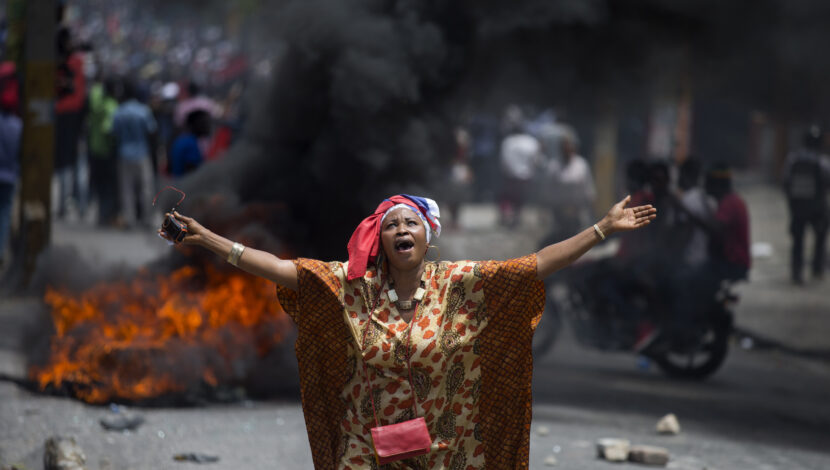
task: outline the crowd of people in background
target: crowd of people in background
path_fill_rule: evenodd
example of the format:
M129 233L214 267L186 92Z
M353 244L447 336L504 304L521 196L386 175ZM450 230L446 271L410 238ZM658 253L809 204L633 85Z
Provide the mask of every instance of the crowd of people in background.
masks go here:
M594 218L593 208L596 194L592 172L588 160L579 153L580 141L575 128L551 110L535 113L516 105L510 105L499 120L484 114L473 115L456 130L456 153L452 162L446 198L451 208L451 223L456 223L458 201L495 202L498 206L500 224L513 229L520 223L522 209L528 204L544 207L553 220L554 230L549 237L550 241L578 231Z
M662 325L655 319L642 319L639 347L644 347L659 328L685 329L703 307L699 303L714 298L723 281L735 282L748 279L751 260L750 253L749 213L746 203L733 189L731 168L723 164L702 161L694 156L688 156L680 162L657 158L632 160L625 163L625 189L631 196L631 205L653 204L661 215L648 230L629 233L620 238L615 257L628 275L640 278L656 292L669 293L665 296L666 308L674 312L671 324ZM532 116L515 105L507 108L500 122L480 116L473 117L457 134L458 148L464 150L454 159L452 175L467 173L454 168L461 162L468 166L472 176L450 178L456 183L462 181L469 186L468 201L495 202L499 209L501 223L508 228L517 226L523 205L531 203L542 213L548 213L552 228L542 244L560 240L590 225L594 217L593 208L597 194L589 160L579 152L580 140L574 127L550 110Z
M54 217L121 229L148 228L156 223L151 204L153 195L165 185L197 169L203 162L222 157L241 131L246 114L244 92L254 78L268 76L272 52L241 46L241 35L229 32L227 25L206 26L195 20L188 6L169 5L161 17L136 2L117 0L87 0L57 3L58 28L55 39L54 155L51 210ZM0 20L0 122L0 268L7 254L13 205L20 183L20 152L23 126L20 95L20 72L4 48L8 25Z
M146 13L135 2L90 0L75 2L62 13L57 37L53 214L59 218L93 220L102 226L126 228L152 226L150 200L160 187L197 169L203 162L222 157L242 128L246 113L242 96L251 73L269 67L269 59L241 47L238 36L226 35L222 27L198 27L184 15L171 15L163 22ZM450 213L449 226L457 226L461 203L489 201L498 205L500 224L511 229L519 224L522 210L528 203L544 208L553 224L546 241L554 241L591 224L596 193L590 159L581 154L579 135L564 113L512 105L499 116L483 113L472 114L454 130L455 152L449 159L451 168L443 196ZM701 185L701 175L712 175L699 160L689 157L675 168L665 160L627 162L624 177L634 205L654 204L661 213L657 226L620 240L619 257L635 256L639 246L661 253L675 253L690 273L704 268L710 258L713 232L741 208ZM830 186L830 162L823 152L824 138L819 129L810 129L802 147L790 155L784 172L785 188L791 216L793 282L802 283L804 239L808 227L815 233L815 248L811 267L814 278L824 275L826 240L829 219L826 195ZM13 63L0 63L0 246L6 246L12 199L19 176L17 156L21 129L17 76ZM748 242L738 235L722 246L724 258L741 267L735 273L748 270ZM653 240L633 240L650 235Z
M167 181L183 177L206 161L222 157L240 131L245 115L242 96L251 70L250 56L242 53L237 42L225 36L219 27L197 28L180 15L171 15L163 22L139 9L134 2L99 2L91 0L60 7L61 22L57 35L57 55L53 213L60 219L95 220L99 225L124 228L152 226L151 198Z

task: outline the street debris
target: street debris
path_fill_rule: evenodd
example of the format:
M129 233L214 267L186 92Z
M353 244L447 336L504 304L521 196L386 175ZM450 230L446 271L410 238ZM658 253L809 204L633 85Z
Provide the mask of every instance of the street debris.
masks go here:
M666 466L669 460L669 453L667 449L655 446L639 445L635 445L630 448L628 457L631 462L639 463L647 465L660 466Z
M598 457L609 461L618 462L622 462L628 460L628 455L631 442L625 439L613 438L602 438L597 441L597 447Z
M544 465L552 467L552 466L556 466L557 462L557 461L556 457L552 455L548 455L545 459L544 461Z
M205 463L214 463L219 461L219 457L205 454L197 453L182 453L174 455L173 460L180 462Z
M669 460L669 454L668 450L660 447L641 445L632 446L628 440L617 438L604 438L597 441L597 445L598 457L612 462L621 462L628 461L647 465L660 466L665 466Z
M550 430L548 427L544 426L539 426L536 431L538 436L547 436L550 434Z
M99 422L103 428L109 431L123 431L127 430L131 431L136 429L145 422L143 416L127 412L118 412L118 413L102 418Z
M680 433L680 427L679 422L676 416L672 413L670 413L661 418L656 425L656 430L659 434L663 434L676 435Z
M86 470L85 464L86 457L83 451L73 437L53 436L46 440L44 446L44 470Z

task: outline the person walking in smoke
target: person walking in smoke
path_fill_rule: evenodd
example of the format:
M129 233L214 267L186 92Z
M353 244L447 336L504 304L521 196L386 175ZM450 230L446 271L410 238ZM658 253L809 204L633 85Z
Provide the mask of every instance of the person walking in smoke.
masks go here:
M200 110L196 110L187 115L185 131L176 138L171 146L169 166L171 176L178 179L196 169L202 164L205 159L199 144L199 139L210 134L211 126L211 117L206 111Z
M188 229L183 244L204 247L241 269L276 282L279 302L299 327L296 345L306 425L315 469L378 469L373 449L382 443L371 433L394 423L420 423L427 442L419 456L392 463L382 468L456 469L527 468L531 412L532 336L544 307L544 286L541 280L568 265L611 234L642 228L657 216L651 205L628 208L629 196L613 206L600 221L570 238L520 258L506 261L426 261L432 238L440 235L439 208L431 199L398 194L385 200L356 228L348 244L349 262L326 262L301 258L291 261L236 243L208 230L194 219L174 212L173 216Z
M119 183L121 194L121 215L126 228L134 226L138 221L136 213L136 199L141 210L140 216L146 224L150 221L150 208L154 185L154 176L152 167L151 152L156 151L151 141L156 131L156 122L149 107L138 100L136 85L128 80L123 84L123 101L113 116L112 132L116 140L116 146L119 162Z
M802 284L804 245L805 232L808 225L812 228L814 235L814 248L812 264L812 274L815 279L821 279L824 275L826 251L826 242L829 220L827 194L830 187L830 163L827 156L822 154L823 134L819 127L813 125L804 136L803 147L795 151L789 156L784 173L784 188L790 215L790 231L792 238L791 265L791 278L793 283Z
M97 200L98 208L98 225L110 225L115 222L117 211L118 191L117 187L118 167L113 144L112 127L114 115L118 108L118 102L115 96L115 83L111 77L93 84L89 91L88 103L87 138L89 157L90 185L92 196Z
M574 130L570 126L560 125L562 130L558 140L559 149L557 153L560 158L551 158L548 165L547 171L550 178L550 189L553 193L552 206L556 234L560 235L572 233L592 219L593 215L593 204L596 196L596 192L590 167L586 159L578 153L578 139Z
M54 164L58 191L57 214L60 218L66 217L71 206L77 208L82 217L85 210L85 193L80 184L78 150L86 107L86 78L83 72L83 59L81 54L74 46L70 30L62 26L57 34L58 67L56 77L57 86L55 108L55 143Z
M523 130L524 120L521 110L518 106L510 106L506 112L505 123L505 136L501 144L500 158L503 175L499 200L499 204L502 224L510 228L514 228L518 225L522 209L535 174L542 162L542 152L541 145L537 139Z

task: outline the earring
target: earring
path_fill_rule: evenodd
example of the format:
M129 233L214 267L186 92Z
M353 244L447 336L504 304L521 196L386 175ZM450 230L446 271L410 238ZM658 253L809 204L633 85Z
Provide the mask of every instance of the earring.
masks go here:
M434 248L436 249L438 253L436 259L430 261L438 261L441 259L441 255L440 248L436 245L428 245L427 254L429 251L429 249Z

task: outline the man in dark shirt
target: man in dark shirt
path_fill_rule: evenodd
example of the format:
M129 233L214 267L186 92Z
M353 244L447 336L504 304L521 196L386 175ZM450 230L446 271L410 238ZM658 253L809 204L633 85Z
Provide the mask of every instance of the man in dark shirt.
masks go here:
M792 236L791 269L791 279L796 284L802 284L802 279L805 233L808 226L814 231L814 247L812 263L812 274L815 279L822 279L825 268L826 242L830 217L827 200L827 194L830 187L830 162L822 152L823 134L820 128L812 126L804 136L803 147L791 153L788 158L784 176L784 187L790 214L790 232Z

